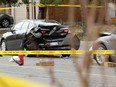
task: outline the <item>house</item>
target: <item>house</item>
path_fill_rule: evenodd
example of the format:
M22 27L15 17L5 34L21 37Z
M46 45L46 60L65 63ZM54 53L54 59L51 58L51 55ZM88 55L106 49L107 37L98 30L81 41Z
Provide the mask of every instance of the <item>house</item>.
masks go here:
M38 6L34 6L34 4L39 3L39 0L30 0L34 2L30 2L29 6L27 6L27 5L22 3L22 0L18 0L18 3L14 6L11 7L3 5L2 3L0 6L0 8L9 8L11 9L1 9L3 10L0 9L0 13L5 13L13 16L14 20L14 23L16 23L22 20L27 19L38 19L39 6L38 8Z
M31 1L29 5L24 4L23 5L22 0L19 0L18 3L20 3L19 6L15 7L12 7L12 14L15 20L15 24L16 23L22 20L27 19L38 19L37 15L38 16L39 9L38 6L35 6L36 3L39 3L39 0L28 0Z

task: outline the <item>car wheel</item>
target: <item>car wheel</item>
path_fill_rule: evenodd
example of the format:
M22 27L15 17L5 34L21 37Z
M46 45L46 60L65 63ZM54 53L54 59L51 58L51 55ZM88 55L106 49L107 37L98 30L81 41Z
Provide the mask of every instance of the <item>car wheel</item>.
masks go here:
M10 25L10 21L8 19L4 19L1 21L2 27L4 27L5 28L9 26Z
M102 65L103 65L104 62L108 62L109 61L109 57L111 56L104 54L94 54L94 59L96 60L97 64ZM98 45L98 50L107 50L107 49L103 44L99 44L101 45Z
M79 49L80 45L80 40L77 35L74 35L74 49L77 50Z
M69 58L70 56L70 54L62 54L62 57L65 58L65 57Z
M6 44L4 39L1 44L1 49L2 51L6 51L7 49Z

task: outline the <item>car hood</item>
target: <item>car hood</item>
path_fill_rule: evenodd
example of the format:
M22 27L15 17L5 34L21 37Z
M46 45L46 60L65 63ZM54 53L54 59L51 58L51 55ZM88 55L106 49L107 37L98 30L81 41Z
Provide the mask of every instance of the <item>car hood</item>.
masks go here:
M109 41L111 38L111 36L102 36L104 37L100 37L95 41L99 42L104 41Z
M99 35L101 37L106 36L110 36L112 34L109 32L100 32Z
M103 36L105 37L100 37L95 40L89 49L90 51L94 49L93 48L94 44L98 43L102 43L107 44L105 43L110 43L110 41L111 37L109 36ZM109 46L108 45L108 47L109 47Z

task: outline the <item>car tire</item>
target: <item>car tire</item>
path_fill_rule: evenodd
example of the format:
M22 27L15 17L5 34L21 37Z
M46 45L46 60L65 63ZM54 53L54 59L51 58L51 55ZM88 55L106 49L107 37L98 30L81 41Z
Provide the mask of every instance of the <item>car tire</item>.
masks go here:
M5 40L2 40L1 45L1 49L2 51L6 51L7 49Z
M6 28L10 25L10 21L7 19L2 19L1 23L2 27Z
M70 55L71 54L62 54L62 58L68 57L69 59Z
M105 63L103 62L108 62L109 61L109 57L111 56L104 54L94 54L93 56L96 61L98 65L103 65ZM100 44L99 43L97 51L98 50L106 50L108 49L104 46L106 45Z

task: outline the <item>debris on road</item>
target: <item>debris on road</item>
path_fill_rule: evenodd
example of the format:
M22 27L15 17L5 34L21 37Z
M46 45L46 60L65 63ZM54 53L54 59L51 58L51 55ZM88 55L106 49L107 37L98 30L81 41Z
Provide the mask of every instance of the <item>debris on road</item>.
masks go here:
M106 67L116 67L116 63L110 62L104 62L103 66Z

